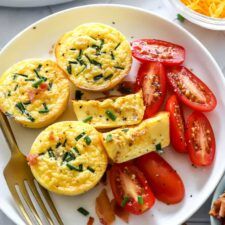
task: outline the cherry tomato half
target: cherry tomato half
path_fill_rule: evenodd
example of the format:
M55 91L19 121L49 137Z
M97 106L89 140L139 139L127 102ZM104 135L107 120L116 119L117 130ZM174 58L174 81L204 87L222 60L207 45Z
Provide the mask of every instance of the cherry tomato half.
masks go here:
M157 113L163 103L166 93L166 79L165 70L163 64L162 64L158 62L149 62L151 63L146 63L141 65L139 70L138 73L136 81L136 90L141 89L142 89L143 93L143 95L144 103L146 107L145 114L144 118L148 118L152 116L156 113Z
M193 112L189 117L187 121L186 139L187 141L188 150L190 158L193 164L197 166L207 166L211 164L214 158L215 152L215 145L216 147L214 133L209 121L205 116L205 115L199 112Z
M146 179L141 171L135 166L131 164L123 163L125 164L114 164L110 170L109 177L110 175L110 182L113 194L118 204L123 207L127 211L134 214L138 215L143 213L149 209L154 205L155 199L148 184Z
M167 72L167 77L170 84L180 100L185 104L191 108L198 111L211 111L215 108L217 103L216 98L212 92L203 81L200 80L200 79L184 66L179 66L177 67L169 68Z
M146 62L153 61L160 62L167 66L172 66L179 65L183 63L185 58L185 49L181 46L168 42L160 40L152 39L138 39L140 40L136 40L131 43L132 49L132 53L135 58L142 62Z
M166 112L167 110L170 114L170 137L172 145L176 151L181 153L186 152L187 152L187 149L185 137L185 125L184 120L183 111L176 96L177 95L173 95L169 97L166 103Z
M167 204L174 204L180 202L184 197L185 192L183 183L180 177L174 169L160 156L156 153L152 152L140 157L135 160L135 163L139 169L143 172L156 198L161 201Z

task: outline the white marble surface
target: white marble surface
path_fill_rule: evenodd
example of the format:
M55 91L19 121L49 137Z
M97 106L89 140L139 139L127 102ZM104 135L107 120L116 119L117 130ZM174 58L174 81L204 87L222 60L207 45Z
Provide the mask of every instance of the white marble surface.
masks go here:
M19 32L32 23L38 20L55 12L72 7L83 5L92 4L102 3L117 4L123 4L135 6L154 11L172 20L177 23L180 23L176 19L177 12L173 10L166 8L162 1L163 0L74 0L73 2L52 6L41 7L37 8L12 8L0 7L0 49L12 38ZM225 75L225 32L214 31L210 31L199 27L187 21L179 25L184 27L196 36L209 50L215 58ZM211 196L204 205L187 221L187 225L210 225L208 213L210 207L211 201ZM13 223L0 211L0 225L13 225Z

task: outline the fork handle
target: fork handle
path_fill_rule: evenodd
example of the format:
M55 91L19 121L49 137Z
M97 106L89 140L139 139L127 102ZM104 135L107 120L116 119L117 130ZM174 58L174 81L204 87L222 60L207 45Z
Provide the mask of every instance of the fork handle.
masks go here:
M9 150L10 148L12 154L14 154L19 153L18 146L13 133L11 127L7 118L4 113L3 114L0 110L0 125L5 138L8 143L9 147Z

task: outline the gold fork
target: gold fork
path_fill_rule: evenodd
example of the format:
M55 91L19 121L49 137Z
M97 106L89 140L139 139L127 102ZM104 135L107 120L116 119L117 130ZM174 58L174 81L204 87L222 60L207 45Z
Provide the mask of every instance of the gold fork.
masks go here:
M21 213L28 225L33 225L32 220L30 216L26 210L18 194L16 187L17 186L31 213L39 225L43 225L44 224L40 218L40 217L36 210L25 185L26 181L32 193L38 204L45 216L50 225L54 225L54 223L38 191L34 182L34 178L29 167L27 163L26 158L20 151L18 147L14 136L10 126L8 120L4 114L0 111L0 122L1 128L10 148L11 152L11 158L4 170L4 175L9 189ZM39 187L44 197L55 217L60 225L64 225L53 203L47 190L46 190L39 185Z

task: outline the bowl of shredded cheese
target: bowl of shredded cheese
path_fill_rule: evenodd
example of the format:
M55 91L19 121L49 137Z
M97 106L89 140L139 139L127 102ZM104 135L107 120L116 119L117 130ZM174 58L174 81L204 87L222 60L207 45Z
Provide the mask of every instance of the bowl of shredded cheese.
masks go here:
M225 30L225 0L169 0L170 3L180 12L182 16L194 23L201 26L209 29L218 30Z

